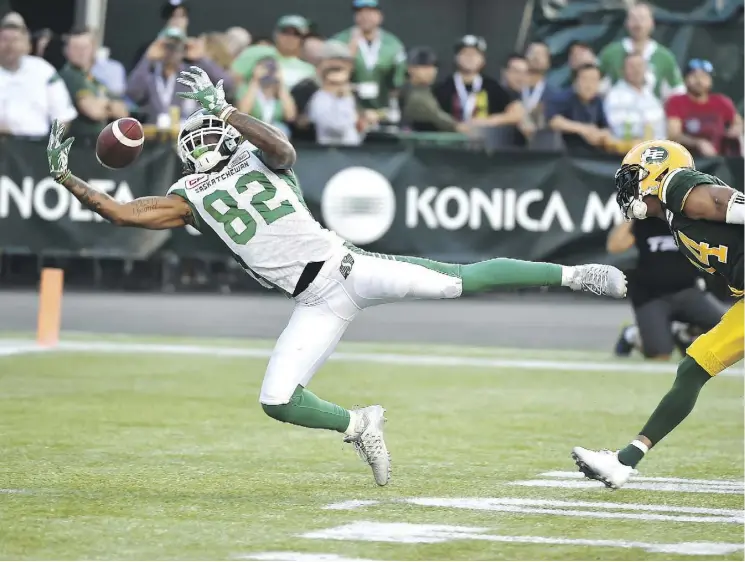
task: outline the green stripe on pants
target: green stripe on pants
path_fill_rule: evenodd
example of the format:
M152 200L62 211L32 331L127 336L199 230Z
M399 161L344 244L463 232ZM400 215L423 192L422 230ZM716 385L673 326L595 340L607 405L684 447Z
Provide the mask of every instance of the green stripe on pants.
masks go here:
M355 253L385 259L411 263L446 275L461 278L463 286L463 293L478 293L505 287L523 288L525 287L560 286L562 282L562 266L556 264L516 260L505 258L500 258L464 265L445 263L418 257L398 256L368 252L360 249L347 242L346 246Z

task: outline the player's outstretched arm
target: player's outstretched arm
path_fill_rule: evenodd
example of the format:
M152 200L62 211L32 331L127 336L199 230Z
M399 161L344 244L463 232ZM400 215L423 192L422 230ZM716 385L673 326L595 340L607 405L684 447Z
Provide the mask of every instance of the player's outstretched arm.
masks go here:
M139 198L127 203L120 203L108 195L93 188L80 178L68 173L67 177L61 179L60 183L78 199L83 206L95 212L112 223L119 226L131 226L154 230L160 230L192 225L194 221L191 208L182 197L174 196L156 196Z
M292 167L296 159L295 150L285 135L278 129L250 116L240 112L226 101L221 81L214 85L205 71L193 65L188 71L182 71L177 81L182 84L187 86L193 91L178 93L179 97L196 101L201 104L203 108L231 125L248 141L262 151L263 160L269 167L278 169Z
M745 223L745 195L727 186L711 185L694 186L683 201L682 210L685 215L693 219L741 224Z
M55 180L69 191L86 207L113 223L122 226L134 226L150 229L167 229L192 224L194 218L190 207L186 201L177 196L140 198L125 204L120 203L110 196L95 189L71 173L68 168L69 152L74 141L72 137L62 141L65 129L64 125L57 120L52 125L47 152L50 173Z
M226 121L231 125L249 142L261 150L264 163L271 168L281 169L290 168L296 163L296 153L294 148L282 131L276 128L244 113L235 110L227 114Z

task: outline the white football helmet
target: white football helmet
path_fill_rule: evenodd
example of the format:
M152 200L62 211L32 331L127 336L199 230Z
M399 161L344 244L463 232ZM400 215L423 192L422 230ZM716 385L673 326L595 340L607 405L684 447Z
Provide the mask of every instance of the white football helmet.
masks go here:
M208 173L222 162L228 160L236 150L240 141L240 135L236 129L227 123L203 109L190 115L181 128L178 140L178 153L181 160L188 170L194 173Z

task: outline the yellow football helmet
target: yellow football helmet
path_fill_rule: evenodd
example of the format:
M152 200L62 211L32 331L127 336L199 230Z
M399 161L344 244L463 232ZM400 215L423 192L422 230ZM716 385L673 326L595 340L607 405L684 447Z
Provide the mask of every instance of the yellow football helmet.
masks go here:
M640 143L630 150L623 159L621 168L616 172L615 179L617 194L617 201L626 219L637 218L646 218L646 205L641 202L643 198L650 195L659 196L662 182L671 171L680 168L694 168L694 161L692 155L685 147L675 142L667 140L652 140Z

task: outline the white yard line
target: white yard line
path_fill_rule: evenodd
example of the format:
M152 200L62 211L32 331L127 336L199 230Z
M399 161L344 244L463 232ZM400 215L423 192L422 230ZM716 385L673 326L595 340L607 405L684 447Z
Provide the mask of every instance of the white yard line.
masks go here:
M332 361L415 366L495 368L580 372L621 372L645 374L654 373L667 375L675 373L677 366L673 364L662 365L658 364L610 362L586 362L551 360L513 359L405 354L371 353L338 352L331 356ZM80 342L74 341L62 342L53 349L34 347L32 342L24 340L0 340L0 348L13 345L28 352L72 352L122 354L131 353L141 353L187 355L199 355L234 358L268 358L272 350L255 348L208 347L204 346L115 342ZM742 376L742 369L731 369L719 376Z
M564 508L582 508L629 511L720 516L742 519L744 514L743 509L735 509L677 506L656 504L643 504L610 502L553 500L516 498L407 498L388 500L384 502L380 500L352 500L330 504L322 508L326 510L354 510L365 507L369 507L385 503L389 505L402 502L416 505L476 509L487 509L494 505Z
M743 495L743 488L735 485L725 486L717 486L698 484L692 484L672 482L639 482L631 480L623 486L625 490L643 490L661 492L699 493ZM590 489L595 488L605 488L604 484L596 481L571 479L563 480L547 480L530 480L511 482L513 485L538 488Z
M350 500L331 504L325 506L321 509L328 510L353 510L362 507L366 507L376 505L381 502L377 500Z
M386 523L363 521L358 521L337 527L305 533L298 536L308 539L416 544L439 544L457 540L474 540L507 543L582 546L633 549L640 549L653 553L710 556L722 556L743 550L743 545L734 543L694 542L670 544L615 540L602 540L533 536L512 536L483 534L490 529L474 527L401 523Z
M631 481L638 482L652 482L671 483L694 484L698 484L710 486L729 487L734 487L745 488L745 483L741 480L717 480L695 479L668 477L650 477L634 476ZM585 478L584 474L577 471L551 471L539 474L539 476L551 478L570 479L575 479L579 480Z
M471 508L472 504L478 506L486 506L495 504L504 505L567 508L586 508L612 510L620 510L685 514L695 514L743 518L743 510L733 509L676 506L666 505L584 501L573 501L515 498L480 498L455 498L459 502L455 507L465 506ZM452 502L454 498L414 498L403 501L420 505L442 505L442 502Z
M692 515L684 514L669 515L657 513L630 513L622 510L614 511L597 511L574 509L563 509L568 503L568 507L581 507L570 502L554 502L546 500L533 504L529 501L525 501L518 499L502 503L498 498L413 498L404 501L410 504L426 507L437 507L520 514L543 515L553 515L565 517L578 517L584 519L603 519L695 523L743 524L743 512L733 515ZM590 504L592 502L577 502Z
M334 554L314 553L280 552L262 552L260 553L234 555L231 559L242 560L273 561L284 562L282 561L303 562L377 562L372 560L357 558L350 558Z

